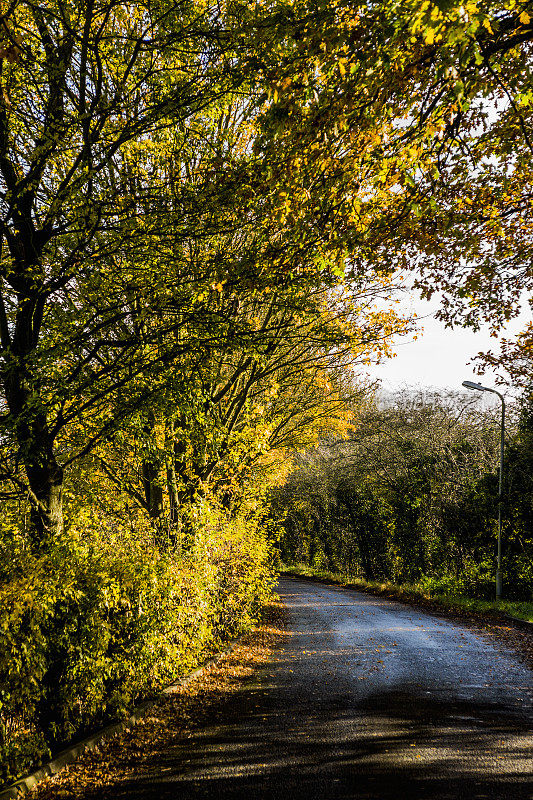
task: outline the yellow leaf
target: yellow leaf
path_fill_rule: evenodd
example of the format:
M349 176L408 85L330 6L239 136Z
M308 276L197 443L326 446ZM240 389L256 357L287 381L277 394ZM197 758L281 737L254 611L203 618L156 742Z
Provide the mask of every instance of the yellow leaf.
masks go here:
M529 24L530 20L530 18L527 12L523 11L519 17L519 21L524 25L525 25Z

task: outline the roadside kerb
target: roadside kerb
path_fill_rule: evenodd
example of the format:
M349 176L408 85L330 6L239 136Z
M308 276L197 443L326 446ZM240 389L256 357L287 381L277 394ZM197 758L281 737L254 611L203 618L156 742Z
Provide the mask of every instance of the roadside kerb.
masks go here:
M531 631L533 631L533 622L509 615L504 615L507 619L511 621L518 627Z
M231 642L227 647L205 662L199 667L163 690L157 696L138 705L125 720L108 725L82 740L61 751L49 762L42 766L37 770L0 791L0 800L16 800L32 790L46 778L56 774L67 765L75 760L84 752L95 749L98 744L113 737L136 724L161 698L177 689L185 686L194 679L200 676L206 669L215 664L231 652L243 640L242 636Z

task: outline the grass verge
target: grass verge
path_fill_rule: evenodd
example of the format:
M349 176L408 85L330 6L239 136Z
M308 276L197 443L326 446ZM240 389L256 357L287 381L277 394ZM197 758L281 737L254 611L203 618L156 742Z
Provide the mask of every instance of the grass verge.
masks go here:
M281 573L296 576L315 578L378 595L406 601L418 602L424 605L439 606L450 611L478 615L503 616L533 623L533 603L501 600L497 601L485 601L459 595L446 595L429 593L426 588L422 588L416 585L406 584L400 585L387 582L370 581L324 570L312 568L301 564L282 565Z

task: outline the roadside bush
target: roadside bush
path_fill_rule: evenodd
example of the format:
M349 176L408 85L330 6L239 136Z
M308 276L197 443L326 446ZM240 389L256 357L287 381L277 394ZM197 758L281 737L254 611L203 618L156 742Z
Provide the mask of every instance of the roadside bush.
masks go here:
M296 456L295 467L284 486L271 489L272 512L282 527L281 552L285 564L304 564L313 569L331 571L347 577L421 586L428 593L488 601L494 597L497 548L499 425L493 411L481 412L471 408L471 400L453 395L447 397L421 395L399 397L394 405L376 407L358 420L358 428L350 439L324 439L317 448ZM502 543L503 596L508 600L529 603L533 596L533 402L528 394L516 427L511 413L505 454Z
M256 621L261 608L268 599L275 577L273 554L262 529L249 519L239 518L228 521L223 513L211 511L208 518L197 534L196 552L200 558L204 557L206 570L212 567L211 590L211 605L214 610L213 631L216 641L221 643L229 637L235 637L244 629L249 628ZM218 535L213 535L213 531L218 531Z
M142 697L150 696L197 664L227 640L250 627L271 588L268 548L258 528L241 520L228 522L221 512L202 513L197 520L196 547L187 557L161 552L154 545L149 530L133 535L126 526L106 525L98 519L80 521L61 542L40 558L20 551L9 578L4 564L0 589L0 741L1 779L10 781L70 740L125 712Z
M416 582L417 587L431 596L437 595L453 597L462 596L487 600L491 600L494 595L494 563L488 559L478 562L471 558L465 558L461 572L442 571L441 575L423 575Z

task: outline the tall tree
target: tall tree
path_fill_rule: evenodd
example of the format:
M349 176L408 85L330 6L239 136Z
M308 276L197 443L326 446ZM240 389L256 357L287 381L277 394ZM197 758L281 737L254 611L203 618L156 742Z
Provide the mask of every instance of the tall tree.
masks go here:
M311 450L296 459L296 467L286 486L273 492L275 511L283 516L286 533L283 546L287 559L315 560L315 564L363 575L367 579L385 578L400 581L414 580L424 576L445 579L453 575L457 585L471 581L471 588L483 592L492 582L495 548L497 429L489 415L477 411L471 398L431 396L426 395L398 397L394 405L363 410L346 439L324 439L315 450Z
M74 384L88 362L98 362L92 378L105 396L110 379L115 387L126 386L137 373L139 364L124 365L133 349L138 362L147 361L137 300L150 291L146 265L129 262L129 280L122 270L123 250L142 230L143 198L158 190L139 169L133 182L128 163L136 160L136 151L146 151L155 132L170 125L179 130L190 116L243 83L242 72L231 67L231 39L221 13L197 2L142 2L135 6L116 0L71 4L53 0L44 4L22 1L10 4L2 18L0 123L1 231L0 369L5 399L4 430L13 438L24 469L31 500L34 538L37 545L62 527L61 497L63 468L54 449L54 440L70 412L63 397L54 397L54 372L72 351L79 362L61 374ZM109 335L111 323L124 328L123 335ZM76 414L85 413L84 404L78 402ZM112 379L113 363L121 366Z

